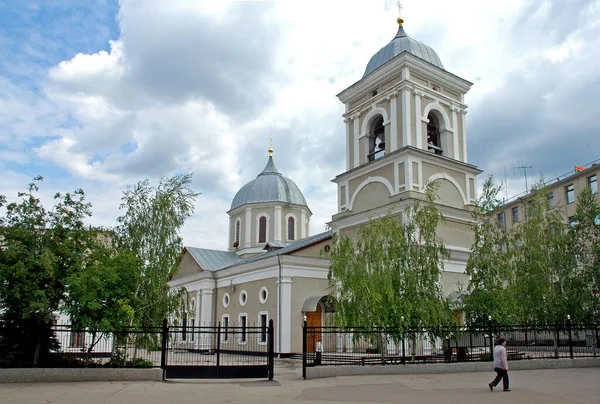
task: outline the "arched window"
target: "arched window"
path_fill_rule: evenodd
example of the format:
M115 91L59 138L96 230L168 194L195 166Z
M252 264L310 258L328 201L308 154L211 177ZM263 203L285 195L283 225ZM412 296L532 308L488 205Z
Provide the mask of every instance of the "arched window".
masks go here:
M265 216L261 216L259 220L259 238L258 243L262 243L266 242L266 240L267 220Z
M372 161L381 157L384 155L385 147L385 136L384 131L383 118L380 114L379 116L375 118L371 124L369 135L369 148L368 161Z
M443 155L443 150L441 146L441 142L440 127L439 122L435 115L431 113L428 114L427 135L428 151L435 154L439 155Z
M238 247L239 246L240 238L240 232L241 224L240 220L237 220L236 223L235 234L235 238L234 247Z
M294 218L290 216L288 219L288 240L295 240L295 222Z

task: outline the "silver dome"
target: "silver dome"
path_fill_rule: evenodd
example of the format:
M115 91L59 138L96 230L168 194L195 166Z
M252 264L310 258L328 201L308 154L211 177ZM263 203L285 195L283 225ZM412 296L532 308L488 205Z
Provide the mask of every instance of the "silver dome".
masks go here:
M400 26L396 35L392 41L378 51L370 60L363 76L364 77L368 75L378 68L403 52L408 52L444 70L444 68L440 59L435 51L430 47L407 36L402 26Z
M237 192L232 202L230 211L242 206L251 203L274 202L287 203L304 206L307 206L306 200L297 185L290 179L284 176L274 167L273 159L270 155L268 162L265 168L256 178L245 185Z

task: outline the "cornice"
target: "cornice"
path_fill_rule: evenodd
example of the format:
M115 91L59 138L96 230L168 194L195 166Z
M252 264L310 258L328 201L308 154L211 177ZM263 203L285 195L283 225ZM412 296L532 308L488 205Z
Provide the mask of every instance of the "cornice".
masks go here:
M398 75L404 68L408 67L409 69L420 73L426 77L434 79L438 82L446 87L460 92L465 93L469 90L473 83L467 81L447 71L436 67L407 52L403 52L391 61L389 66L384 65L375 72L360 80L341 92L337 95L341 102L348 103L363 95L367 90L378 85L382 82L388 80L391 76Z
M348 120L356 119L374 104L389 100L398 96L402 91L407 90L411 91L412 93L421 97L429 97L442 103L446 104L450 107L457 106L463 110L467 108L467 105L445 94L433 90L423 86L421 84L408 80L403 80L398 84L384 92L380 97L369 99L355 106L350 110L342 115L346 124Z

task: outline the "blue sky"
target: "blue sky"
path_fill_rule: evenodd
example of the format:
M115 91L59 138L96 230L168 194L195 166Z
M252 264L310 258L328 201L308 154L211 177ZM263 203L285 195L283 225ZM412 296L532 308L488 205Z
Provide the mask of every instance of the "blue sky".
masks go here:
M335 95L361 78L369 58L395 36L397 11L392 0L235 2L198 0L0 1L0 193L13 198L35 174L46 177L41 193L48 199L55 192L83 188L94 205L93 224L114 225L122 190L129 184L178 172L194 172L194 187L199 193L195 215L182 232L187 245L226 249L228 220L226 213L235 192L265 168L269 139L272 135L277 168L301 187L312 211L311 233L320 232L336 210L336 187L329 181L345 169L343 106ZM542 174L550 178L600 157L600 124L597 120L597 95L600 91L600 0L516 0L508 2L430 0L426 2L405 0L404 13L406 33L434 48L448 71L475 83L466 98L470 162L502 179L506 168L509 195L524 191L524 179L512 166L531 165L529 184Z

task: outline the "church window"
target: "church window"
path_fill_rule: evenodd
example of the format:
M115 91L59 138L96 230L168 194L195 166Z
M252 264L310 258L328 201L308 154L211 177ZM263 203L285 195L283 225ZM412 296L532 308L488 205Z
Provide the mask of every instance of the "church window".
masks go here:
M384 122L383 118L380 114L378 117L373 120L369 134L369 146L368 161L373 161L383 156L385 152L385 134L383 122Z
M222 342L226 343L227 341L228 343L229 325L229 315L225 314L227 315L223 315L222 320Z
M247 302L247 294L246 290L242 290L241 294L240 292L239 301L241 306L245 306Z
M239 343L244 345L247 341L247 329L246 331L247 323L247 316L244 312L244 314L240 314L239 319L239 328L240 332Z
M295 240L295 221L293 217L289 217L288 220L288 240Z
M235 238L234 247L238 247L239 246L240 238L240 232L241 224L240 220L237 220L236 223L235 234Z
M258 314L260 315L259 316L260 335L260 339L259 342L264 345L267 341L267 333L268 319L268 315L266 312L262 312Z
M263 304L265 304L268 298L268 290L266 287L262 287L259 293L259 301Z
M441 142L440 127L439 122L435 115L431 113L428 114L427 135L428 151L437 155L443 155L443 150L441 146Z
M259 220L259 238L258 243L262 243L266 242L266 240L267 220L265 216L261 216Z

